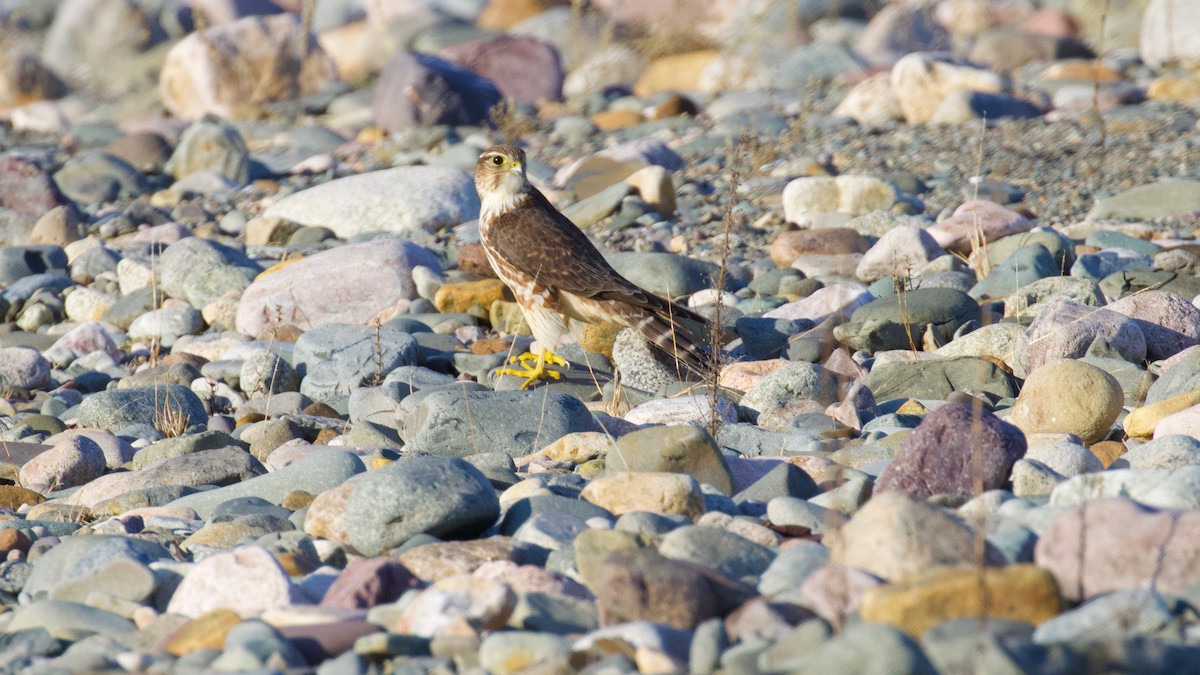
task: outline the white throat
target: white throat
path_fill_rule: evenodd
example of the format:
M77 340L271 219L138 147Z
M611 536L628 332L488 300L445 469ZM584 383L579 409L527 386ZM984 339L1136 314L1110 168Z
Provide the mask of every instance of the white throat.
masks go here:
M506 190L493 190L482 196L480 219L481 224L486 226L492 219L517 207L526 194L522 192L514 192Z

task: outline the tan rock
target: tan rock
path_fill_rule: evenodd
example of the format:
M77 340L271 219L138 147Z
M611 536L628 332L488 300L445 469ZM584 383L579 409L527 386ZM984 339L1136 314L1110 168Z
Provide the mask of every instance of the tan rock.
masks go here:
M86 237L86 225L80 217L78 211L71 207L65 206L61 206L53 208L40 217L29 234L27 244L50 244L58 246L65 246L70 243L78 241Z
M256 119L267 114L263 105L314 94L337 79L336 67L314 38L305 35L298 17L289 13L262 17L249 17L191 34L175 45L168 53L160 75L160 92L164 107L176 117L193 120L210 113L229 119Z
M871 76L854 86L846 95L833 112L834 117L849 117L864 126L878 126L905 119L892 85L890 72L883 72Z
M605 456L614 443L613 439L606 434L598 432L577 432L563 436L541 450L540 454L555 461L568 462L579 464Z
M638 170L624 179L625 183L637 190L642 200L652 207L660 214L666 217L672 216L676 209L675 187L671 172L661 166L651 165Z
M718 378L718 386L743 392L748 391L762 379L779 368L788 364L789 360L780 358L761 361L752 361L734 362L723 366Z
M868 589L862 597L860 610L863 620L891 624L918 639L930 628L946 620L979 617L1013 620L1038 625L1059 613L1062 605L1055 579L1048 571L1031 564L1019 564L1000 568L979 568L975 569L945 568L929 570L903 583L890 584Z
M227 633L244 620L235 611L223 608L219 608L210 611L188 622L168 637L161 646L164 651L176 657L181 657L201 649L223 650Z
M565 0L488 0L486 5L476 18L476 26L481 29L491 31L507 32L512 27L553 7L570 4Z
M1104 467L1108 468L1127 451L1125 444L1119 441L1101 441L1101 442L1090 445L1089 450L1099 458Z
M596 127L602 131L613 131L635 126L643 122L643 116L638 111L620 110L608 110L596 113L591 117L591 121Z
M1005 89L1004 79L990 70L953 61L947 56L925 52L907 54L896 62L891 72L891 83L906 121L913 123L925 123L932 119L940 104L952 93L973 91L999 93Z
M334 63L339 78L347 82L360 82L379 74L391 53L387 47L393 43L391 37L377 24L367 21L358 21L326 30L317 36L318 44Z
M606 509L615 515L638 511L684 515L691 518L699 517L704 511L703 495L696 480L684 474L657 472L621 472L601 476L591 481L581 494L583 499Z
M705 49L666 56L651 60L634 86L634 94L640 97L648 97L660 92L685 91L699 90L701 78L705 70L720 57L720 51Z
M441 286L435 295L434 302L440 313L460 313L467 312L473 307L490 308L493 302L501 300L512 300L512 296L503 282L498 279L484 279L484 280L449 283Z
M613 344L617 336L625 327L621 324L603 322L586 324L580 339L580 345L587 351L605 356L611 359Z
M1074 434L1089 443L1101 440L1108 435L1112 425L1122 410L1124 395L1120 384L1113 376L1097 367L1080 361L1068 359L1053 362L1040 366L1028 376L1013 408L1009 421L1027 434L1050 432L1060 432Z
M467 541L452 541L427 544L405 550L397 556L400 562L416 576L426 581L435 581L457 575L470 574L487 562L500 561L519 562L521 555L516 545L507 537L494 536L487 539Z
M896 202L896 190L891 184L870 176L844 175L835 177L819 176L798 178L785 185L782 198L785 218L789 222L801 223L814 216L832 213L842 213L860 215L874 211L888 209Z
M1159 421L1168 416L1177 413L1200 403L1200 389L1184 393L1134 409L1123 419L1123 427L1127 435L1133 438L1148 438L1153 436L1155 427Z
M1162 76L1152 81L1147 91L1147 96L1151 99L1193 105L1200 104L1200 74L1193 74L1183 77Z
M773 262L780 267L789 267L802 255L827 255L864 253L871 248L870 242L861 234L855 230L847 228L821 228L817 229L796 230L781 232L770 245L769 254Z

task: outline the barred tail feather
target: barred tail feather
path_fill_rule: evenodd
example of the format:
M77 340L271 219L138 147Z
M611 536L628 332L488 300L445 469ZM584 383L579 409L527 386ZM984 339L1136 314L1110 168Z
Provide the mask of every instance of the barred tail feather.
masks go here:
M697 346L685 328L671 316L656 314L643 310L635 317L629 317L629 325L645 339L662 351L675 359L693 376L703 377L711 370L712 364L709 355Z

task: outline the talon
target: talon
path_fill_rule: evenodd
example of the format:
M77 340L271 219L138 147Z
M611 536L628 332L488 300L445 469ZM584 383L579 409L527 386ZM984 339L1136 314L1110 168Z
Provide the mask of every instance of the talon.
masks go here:
M563 376L560 372L547 368L547 364L562 366L568 366L568 361L547 351L538 356L528 352L514 357L509 360L509 364L520 364L521 369L504 367L497 370L496 375L510 375L525 378L525 382L521 385L520 390L528 389L536 381L542 379L549 379L558 380Z

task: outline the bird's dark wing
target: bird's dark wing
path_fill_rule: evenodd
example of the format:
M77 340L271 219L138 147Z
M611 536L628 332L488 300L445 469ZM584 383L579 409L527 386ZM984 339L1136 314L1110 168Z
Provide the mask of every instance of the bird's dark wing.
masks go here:
M496 254L513 266L536 279L539 284L587 298L618 301L657 312L672 311L688 319L703 323L703 317L644 290L626 279L613 269L586 235L550 203L535 187L520 206L493 218L488 227L488 242Z

